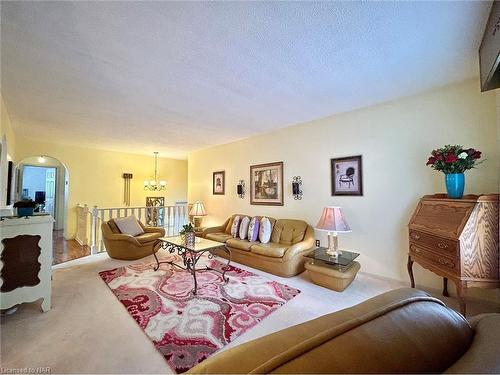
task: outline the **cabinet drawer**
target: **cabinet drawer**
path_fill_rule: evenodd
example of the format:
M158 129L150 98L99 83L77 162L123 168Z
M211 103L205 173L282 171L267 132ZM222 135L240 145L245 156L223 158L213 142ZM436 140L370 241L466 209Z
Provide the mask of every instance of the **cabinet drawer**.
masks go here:
M410 254L425 260L429 262L438 268L452 273L458 275L460 271L460 265L459 260L445 256L440 255L414 244L410 244Z
M454 257L459 257L459 245L458 241L455 241L425 233L420 231L410 230L409 236L410 242L415 244L424 246L430 248L434 251L446 255Z

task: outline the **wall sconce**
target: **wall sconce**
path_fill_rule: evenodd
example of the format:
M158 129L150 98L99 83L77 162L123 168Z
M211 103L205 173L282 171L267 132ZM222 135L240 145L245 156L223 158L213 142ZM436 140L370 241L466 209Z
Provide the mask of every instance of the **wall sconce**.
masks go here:
M301 188L302 185L302 181L300 176L294 176L292 180L292 194L294 195L294 199L297 200L301 200L303 195L303 192Z
M245 195L245 181L240 179L237 185L237 193L239 197L239 198L243 199Z

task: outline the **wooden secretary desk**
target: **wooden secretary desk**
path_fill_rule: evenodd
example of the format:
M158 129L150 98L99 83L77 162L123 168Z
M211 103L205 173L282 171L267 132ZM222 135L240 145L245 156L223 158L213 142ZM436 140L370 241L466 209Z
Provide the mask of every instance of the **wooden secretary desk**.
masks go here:
M468 195L460 199L448 199L446 194L425 195L421 198L414 212L409 224L409 241L408 270L412 287L415 287L412 266L415 261L425 268L443 277L443 295L448 296L447 284L448 279L455 283L461 312L464 316L466 312L465 295L466 289L470 287L493 288L500 287L499 262L499 194L477 195Z

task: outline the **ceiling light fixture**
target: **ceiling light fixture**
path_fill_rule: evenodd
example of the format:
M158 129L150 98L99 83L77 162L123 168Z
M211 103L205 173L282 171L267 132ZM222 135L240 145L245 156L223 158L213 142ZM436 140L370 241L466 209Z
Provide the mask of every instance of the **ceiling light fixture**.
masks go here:
M160 180L158 176L158 152L154 152L155 157L154 168L154 175L153 179L144 181L144 190L158 191L165 190L166 190L166 181L164 180Z

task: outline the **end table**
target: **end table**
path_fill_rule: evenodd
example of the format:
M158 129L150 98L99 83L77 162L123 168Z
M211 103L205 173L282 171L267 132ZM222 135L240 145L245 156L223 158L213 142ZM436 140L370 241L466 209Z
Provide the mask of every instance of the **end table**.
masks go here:
M359 263L354 260L361 254L343 250L340 256L336 258L331 256L326 253L326 248L321 247L304 256L310 260L304 265L308 271L312 282L318 285L340 292L346 289L352 282L361 267Z

